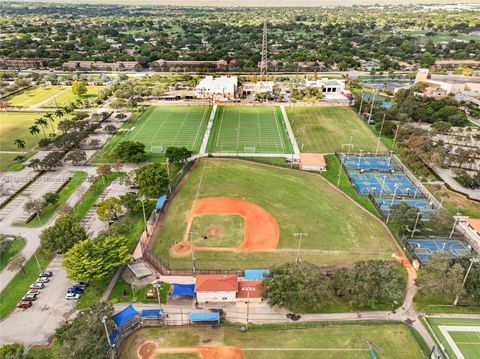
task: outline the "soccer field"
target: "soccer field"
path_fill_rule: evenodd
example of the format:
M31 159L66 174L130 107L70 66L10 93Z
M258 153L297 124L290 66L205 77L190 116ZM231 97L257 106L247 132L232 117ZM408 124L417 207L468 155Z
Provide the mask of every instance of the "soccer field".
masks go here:
M279 232L279 241L275 251L213 251L207 250L195 251L197 269L234 269L267 268L295 260L298 243L298 239L294 234L300 232L309 234L302 242L301 258L320 265L333 265L369 259L389 259L395 251L394 247L381 223L370 214L340 194L320 176L288 169L275 168L255 163L236 160L202 159L189 174L175 196L170 202L160 227L159 233L153 244L153 254L171 269L191 269L191 255L174 255L170 249L184 238L189 216L194 200L209 197L231 197L248 201L259 206L270 214L278 222ZM222 228L222 237L212 237L212 244L193 235L194 244L206 247L220 245L214 242L215 238L221 239L221 246L238 246L238 224L229 224L213 218L210 225ZM197 218L189 229L200 237L208 226L204 218Z
M282 115L279 107L267 106L218 106L214 124L209 142L209 151L213 152L242 153L292 153L292 147L284 124Z
M479 357L478 353L480 353L480 319L452 318L427 318L428 323L431 325L436 336L444 346L447 353L450 358L457 358L456 353L460 352L465 359L475 359Z
M211 111L211 106L175 106L151 106L139 118L127 134L123 136L121 141L137 141L146 145L146 151L155 154L163 154L168 147L185 147L195 153L199 151Z
M273 328L266 326L257 326L245 332L232 327L214 327L210 326L147 328L138 330L127 338L120 359L138 359L138 349L145 341L152 341L159 344L159 355L154 358L163 358L165 354L160 354L162 348L169 348L170 354L165 358L199 358L198 352L182 352L182 348L197 348L201 352L202 350L229 349L233 351L223 350L210 357L220 359L275 359L295 359L299 358L312 359L316 358L335 359L368 359L372 358L370 350L371 345L378 358L405 359L419 359L423 357L420 347L405 324L382 324L372 325L346 324L330 325L309 323L303 328L286 325Z
M377 146L378 139L371 130L357 115L351 108L338 106L318 107L295 107L286 107L290 123L292 126L301 152L332 153L336 151L347 151L349 147L342 147L342 144L348 144L352 136L352 151L375 151ZM379 151L385 151L386 147L380 142Z

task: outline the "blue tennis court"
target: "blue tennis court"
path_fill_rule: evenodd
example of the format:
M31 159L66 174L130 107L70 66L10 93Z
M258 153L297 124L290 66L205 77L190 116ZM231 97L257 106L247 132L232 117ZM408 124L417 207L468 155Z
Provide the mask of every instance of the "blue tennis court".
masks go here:
M438 239L411 239L407 241L408 245L422 263L426 263L428 260L428 258L432 253L440 250L449 252L455 257L465 256L470 254L470 251L466 245L462 242L458 240Z
M386 196L394 194L401 196L408 196L412 197L415 196L423 197L423 195L404 173L392 174L378 173L372 172L366 173L362 173L355 171L349 171L348 175L349 175L355 187L360 194L365 195L371 194L375 196Z
M385 171L390 171L395 169L388 157L354 156L345 156L344 164L348 169L365 170L376 170L384 172Z
M427 199L421 199L423 198L415 199L408 198L402 199L396 199L392 200L392 198L379 198L375 197L374 200L384 216L388 216L391 206L398 205L403 202L407 204L412 207L415 207L419 209L423 220L424 219L428 218L431 214L435 212L435 209Z

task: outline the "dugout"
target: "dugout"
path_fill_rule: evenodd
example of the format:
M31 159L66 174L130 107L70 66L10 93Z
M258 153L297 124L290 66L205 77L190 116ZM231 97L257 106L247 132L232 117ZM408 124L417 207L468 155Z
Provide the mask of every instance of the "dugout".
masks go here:
M188 321L192 324L209 324L213 323L220 324L220 313L216 312L193 312L189 314Z

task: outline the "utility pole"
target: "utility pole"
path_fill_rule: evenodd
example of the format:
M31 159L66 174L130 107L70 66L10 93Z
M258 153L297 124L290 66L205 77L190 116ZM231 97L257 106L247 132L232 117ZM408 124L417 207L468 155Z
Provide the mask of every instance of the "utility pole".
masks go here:
M144 203L145 201L145 195L142 195L140 199L140 200L142 203L142 208L144 220L144 229L147 236L147 238L149 234L148 231L146 216Z
M449 238L450 240L453 235L457 222L459 218L457 217L455 217L455 220L451 231L448 238Z
M108 320L107 316L103 316L102 320L101 320L104 326L105 332L107 337L108 345L109 343L109 348L112 349L112 344L110 340L110 335L109 337L108 329L106 323L107 318Z
M362 90L361 94L362 94L361 98L361 102L359 108L358 114L360 117L361 113L361 112L364 100L364 93Z
M376 156L378 153L379 147L380 145L381 137L385 120L386 114L384 114L380 129L378 138L377 143L375 154Z
M193 245L192 234L198 234L198 233L193 231L189 231L188 234L190 242L191 247L191 251L192 269L193 274L194 278L196 276L195 259L194 250Z
M166 162L161 164L163 164L166 165L168 181L168 189L170 195L172 191L171 190L170 176L169 163L169 159L170 158L166 157Z
M419 219L421 214L419 210L419 212L417 214L416 220L414 226L411 236L412 239L416 230Z
M296 263L298 264L300 260L300 252L301 244L303 236L309 237L307 233L295 233L294 236L299 237L298 248L297 247Z
M395 134L393 142L392 149L396 146L396 142L399 129L399 125L397 125L396 128Z
M374 104L376 95L376 91L373 91L373 96L372 100L371 107L369 115L368 124L370 124L371 120L371 118L373 111Z
M161 299L159 289L161 285L160 283L155 283L154 286L156 289L157 296L159 307L160 310L161 308Z
M260 81L267 81L268 77L268 42L267 11L265 7L264 16L263 26L262 45L261 59L260 68Z
M462 284L462 288L464 287L467 280L469 274L474 263L478 263L479 261L479 259L477 258L470 258L470 262L471 262L468 269L466 273ZM453 304L456 306L459 300L460 296L458 293L455 299Z

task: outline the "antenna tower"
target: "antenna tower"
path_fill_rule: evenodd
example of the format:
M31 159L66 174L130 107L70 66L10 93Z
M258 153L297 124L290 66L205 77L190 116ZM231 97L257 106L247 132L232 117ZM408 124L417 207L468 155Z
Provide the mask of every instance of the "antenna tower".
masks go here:
M268 30L267 25L267 11L265 7L264 18L263 28L262 49L261 55L260 74L260 81L266 81L268 78L268 67L267 46L268 38L267 34Z

